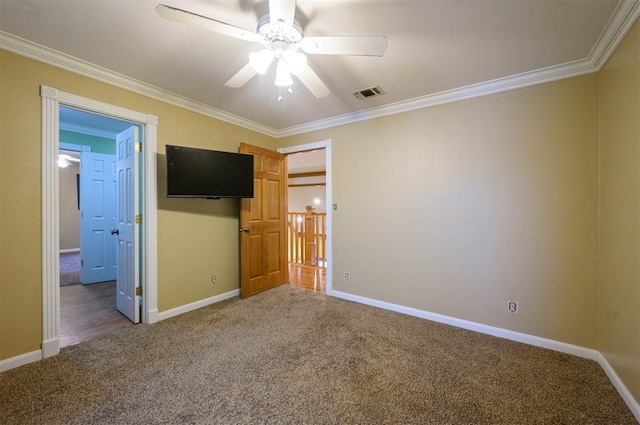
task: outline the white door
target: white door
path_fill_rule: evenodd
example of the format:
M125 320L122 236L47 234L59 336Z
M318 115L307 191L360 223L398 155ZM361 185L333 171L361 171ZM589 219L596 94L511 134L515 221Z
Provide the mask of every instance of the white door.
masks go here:
M80 207L81 211L80 228L81 276L81 283L86 284L115 280L117 268L116 257L116 240L111 234L111 230L115 228L116 220L116 157L113 155L81 151L80 191Z
M137 246L138 234L138 226L136 222L136 214L138 214L138 189L135 183L138 167L135 146L137 142L137 127L131 127L116 136L116 154L117 158L116 165L118 194L117 201L117 254L118 262L117 287L117 309L135 323L139 323L140 317L139 297L136 291L139 285L138 260Z

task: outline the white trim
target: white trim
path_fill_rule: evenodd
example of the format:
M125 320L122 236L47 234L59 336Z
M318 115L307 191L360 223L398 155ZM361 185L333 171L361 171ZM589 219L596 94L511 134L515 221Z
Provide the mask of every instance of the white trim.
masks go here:
M604 371L639 423L640 423L640 405L626 387L602 353L596 350L517 332L430 312L342 292L334 290L330 295L342 299L400 313L457 327L510 340L548 349L592 360L597 361Z
M141 321L145 323L155 323L157 315L158 303L157 284L158 280L157 245L157 197L158 193L157 186L157 133L158 117L151 115L147 115L147 125L145 126L143 146L143 170L145 183L143 187L143 215L144 261L142 265L143 291L143 307Z
M61 348L60 341L59 335L49 339L43 339L41 346L42 359L53 356L59 353ZM59 316L58 318L58 326L59 324ZM59 325L58 328L59 331ZM58 304L59 306L59 301Z
M163 312L157 313L158 320L163 320L179 315L199 309L203 307L223 301L240 295L240 289L236 289L231 291L208 298L174 308Z
M145 324L156 317L157 307L157 175L156 165L157 145L157 117L60 91L54 88L41 86L42 112L42 178L41 182L42 202L42 357L51 357L60 351L60 296L59 273L59 207L58 168L56 164L59 144L59 105L69 106L143 125L143 159L144 163L142 188L144 197L143 228L144 242L142 248L143 264L141 268L144 290L142 320Z
M59 352L60 323L59 252L59 175L57 166L59 135L58 127L59 119L59 103L56 99L57 90L41 87L42 113L42 155L41 160L42 164L41 181L42 212L41 216L42 224L42 357L48 357Z
M280 148L279 147L277 151L284 154L289 154L293 153L302 152L325 148L331 144L331 140L329 139L323 141L313 142L305 144L287 147Z
M561 352L597 361L634 415L640 423L640 406L603 355L599 351L560 342L472 322L438 314L371 299L334 290L331 295L337 298L372 306L450 325L519 342L550 349ZM156 309L157 320L163 320L238 296L240 292L238 288L229 292L175 308L158 314ZM37 350L0 361L0 372L38 361L44 357L41 350Z
M332 274L333 270L332 253L332 216L333 212L332 205L332 163L331 159L332 155L331 139L288 147L278 148L278 152L285 154L308 151L316 149L325 149L325 170L326 174L325 181L326 187L325 194L326 216L326 261L327 265L326 280L326 293L332 295Z
M622 0L617 7L593 48L588 57L593 66L597 71L601 70L624 37L628 32L640 15L640 1L636 0Z
M588 57L580 60L454 89L384 106L351 113L277 130L153 86L7 33L0 30L0 48L85 76L189 110L254 131L276 138L285 137L333 127L471 98L478 97L582 75L599 71L634 23L640 14L640 0L622 0L617 7L591 51Z
M140 81L49 48L2 31L0 31L0 48L50 65L118 87L189 110L235 125L273 137L277 137L274 129L192 100Z
M599 71L614 51L623 38L640 15L640 0L622 0L617 7L587 58L549 67L449 90L383 106L337 116L326 119L278 130L276 138L285 137L353 123L453 102L468 99L479 97L583 75Z
M479 97L530 86L591 73L596 71L587 60L581 60L572 63L555 66L544 69L524 73L423 96L408 100L337 116L326 119L278 130L277 137L285 137L369 120L396 114L458 101Z
M565 353L592 360L598 360L599 354L597 350L587 348L539 337L465 320L430 312L413 308L337 291L333 291L332 296L342 299L409 315L474 331L479 333L486 334L552 350Z
M598 362L604 371L635 417L640 424L640 405L626 387L602 353L598 353Z
M59 148L60 150L64 150L76 152L88 151L89 153L91 150L91 146L73 144L71 143L59 142Z
M80 252L80 248L72 248L68 249L62 249L59 251L61 255L62 254L67 253Z
M0 360L0 372L2 372L18 367L41 360L43 358L41 350L37 350L31 352L25 353L17 356L2 360Z
M86 135L99 137L113 139L114 141L118 133L110 131L104 130L64 122L60 122L60 130L72 132Z

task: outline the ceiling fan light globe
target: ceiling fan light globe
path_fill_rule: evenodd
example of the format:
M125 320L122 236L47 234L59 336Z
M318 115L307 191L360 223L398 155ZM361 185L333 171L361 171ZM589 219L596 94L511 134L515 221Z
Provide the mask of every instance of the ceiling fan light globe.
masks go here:
M274 54L270 50L267 49L257 52L250 53L249 58L250 63L257 73L264 75L274 58Z
M288 68L291 74L298 75L303 72L307 65L307 59L305 55L299 52L295 51L287 51L285 54L285 59L287 62Z
M292 77L287 65L286 61L280 59L277 64L276 72L275 85L282 87L292 86L293 82Z
M65 158L59 157L58 161L57 162L58 167L63 168L65 168L72 164L67 160Z

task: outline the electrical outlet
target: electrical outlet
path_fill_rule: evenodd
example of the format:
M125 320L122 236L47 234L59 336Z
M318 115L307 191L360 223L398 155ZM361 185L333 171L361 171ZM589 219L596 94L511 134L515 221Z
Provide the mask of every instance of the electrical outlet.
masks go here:
M211 284L211 285L215 285L217 280L217 279L216 275L211 275L211 280L210 278Z
M347 281L349 281L349 272L344 272L344 279L345 283Z
M508 301L508 311L512 313L517 313L518 305L517 301Z

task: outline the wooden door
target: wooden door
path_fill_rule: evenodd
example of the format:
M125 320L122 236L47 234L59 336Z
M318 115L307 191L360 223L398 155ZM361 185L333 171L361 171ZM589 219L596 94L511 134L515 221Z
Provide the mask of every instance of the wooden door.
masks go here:
M278 286L287 282L286 236L287 204L287 189L286 158L283 154L242 143L239 152L254 155L254 198L242 199L240 216L241 274L241 297L245 298Z

